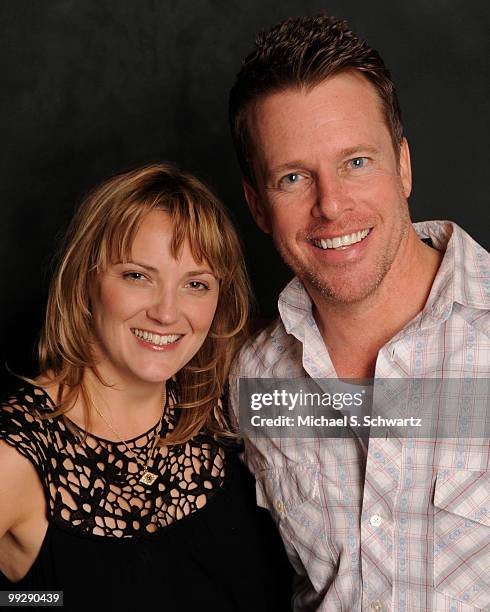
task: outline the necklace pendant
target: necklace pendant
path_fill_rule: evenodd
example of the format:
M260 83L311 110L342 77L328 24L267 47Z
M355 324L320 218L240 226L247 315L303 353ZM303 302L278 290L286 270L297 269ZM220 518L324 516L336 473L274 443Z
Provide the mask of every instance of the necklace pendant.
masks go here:
M141 477L139 480L140 483L148 485L152 485L158 477L157 475L149 471L145 468Z

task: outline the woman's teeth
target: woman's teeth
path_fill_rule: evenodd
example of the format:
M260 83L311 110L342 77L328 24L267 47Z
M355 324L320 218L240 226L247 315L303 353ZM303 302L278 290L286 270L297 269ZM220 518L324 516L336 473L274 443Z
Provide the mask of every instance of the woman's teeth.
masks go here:
M366 229L350 234L333 238L334 239L322 239L314 240L313 243L316 246L322 249L335 249L344 247L349 246L358 242L364 239L369 233L371 229Z
M161 335L142 330L141 329L133 328L131 330L133 334L142 340L155 345L161 346L175 342L183 335L177 334Z

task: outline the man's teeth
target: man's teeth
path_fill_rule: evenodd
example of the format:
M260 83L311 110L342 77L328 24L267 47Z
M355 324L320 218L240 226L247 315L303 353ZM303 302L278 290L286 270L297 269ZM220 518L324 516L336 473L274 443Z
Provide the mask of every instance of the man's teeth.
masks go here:
M325 249L334 249L343 247L351 245L356 243L360 241L365 238L368 234L370 230L369 229L366 229L347 235L336 237L332 239L321 239L313 241L314 245L320 248Z
M172 343L178 340L182 335L178 334L160 335L146 331L138 329L131 329L132 333L141 339L152 344L161 346Z

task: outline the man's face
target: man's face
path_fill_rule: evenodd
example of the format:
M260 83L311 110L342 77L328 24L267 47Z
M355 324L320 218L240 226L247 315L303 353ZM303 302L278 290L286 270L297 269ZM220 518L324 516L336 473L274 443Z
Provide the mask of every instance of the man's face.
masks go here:
M410 222L406 200L411 188L410 162L406 140L402 144L399 163L381 111L381 103L373 86L360 74L352 71L334 76L311 90L289 89L260 98L251 111L249 125L256 151L255 160L256 190L245 184L245 194L255 220L264 231L271 233L277 248L284 260L302 280L309 291L335 303L349 303L358 302L373 293L401 255L401 246L406 238Z

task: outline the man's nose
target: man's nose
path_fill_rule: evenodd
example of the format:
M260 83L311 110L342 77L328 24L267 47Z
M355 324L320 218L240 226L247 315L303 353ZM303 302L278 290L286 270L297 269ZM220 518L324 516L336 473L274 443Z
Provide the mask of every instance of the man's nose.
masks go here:
M350 210L354 208L354 202L346 187L345 183L341 176L335 171L323 171L317 175L317 187L312 212L313 217L322 217L330 221L338 219L346 210Z
M168 288L161 288L154 296L151 304L147 309L148 317L162 324L168 325L177 321L179 317L179 302L177 292Z

